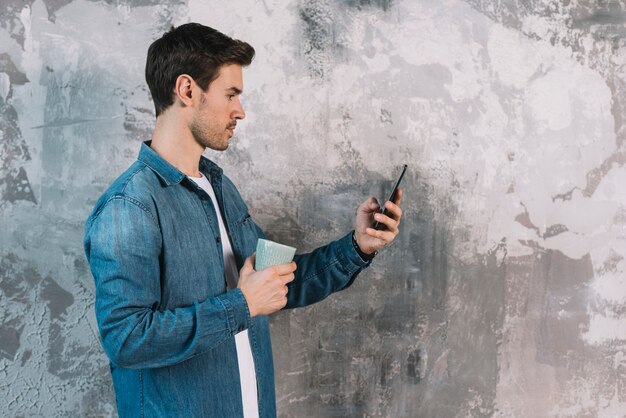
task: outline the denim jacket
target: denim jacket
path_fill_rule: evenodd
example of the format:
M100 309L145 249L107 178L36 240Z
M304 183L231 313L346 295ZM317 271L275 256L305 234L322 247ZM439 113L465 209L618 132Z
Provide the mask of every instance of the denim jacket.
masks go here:
M126 417L239 417L243 414L234 334L248 328L257 379L260 417L276 417L274 377L269 325L267 316L251 317L246 300L239 288L227 291L217 216L210 198L201 188L152 150L148 141L143 143L137 161L115 181L97 202L85 225L84 248L96 285L95 309L102 345L109 359L119 416ZM306 254L296 255L296 277L288 286L288 308L305 306L322 300L332 293L347 288L369 263L360 258L348 235ZM220 206L239 269L256 248L257 239L265 236L249 214L248 209L234 185L213 162L201 156L199 169L210 180Z

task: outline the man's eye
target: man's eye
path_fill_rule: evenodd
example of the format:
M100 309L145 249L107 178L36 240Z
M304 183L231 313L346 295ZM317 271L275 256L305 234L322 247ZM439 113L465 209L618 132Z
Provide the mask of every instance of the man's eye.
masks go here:
M229 101L232 100L233 97L235 97L235 95L227 95L227 97Z

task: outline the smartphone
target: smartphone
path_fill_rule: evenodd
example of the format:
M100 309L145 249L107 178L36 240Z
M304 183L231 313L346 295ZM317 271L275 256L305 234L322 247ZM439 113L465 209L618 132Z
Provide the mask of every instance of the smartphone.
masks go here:
M401 172L389 197L387 201L394 201L394 198L398 188L405 173L407 168L407 164L404 164ZM373 226L374 229L379 230L384 227L386 226L376 221ZM386 209L384 206L386 202L383 202L383 206L382 210L380 211L381 215L386 213Z

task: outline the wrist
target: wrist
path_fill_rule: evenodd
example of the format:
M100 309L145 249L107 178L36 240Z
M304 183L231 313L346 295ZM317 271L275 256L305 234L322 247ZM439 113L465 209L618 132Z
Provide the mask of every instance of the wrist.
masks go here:
M352 236L352 243L354 248L363 261L371 261L377 254L377 250L372 253L367 253L362 250L359 246L356 237L356 233L357 232L353 231Z
M238 287L244 297L245 300L247 305L249 314L251 318L257 315L256 310L255 312L253 305L249 302L251 302L249 298L246 294L246 293L242 287Z

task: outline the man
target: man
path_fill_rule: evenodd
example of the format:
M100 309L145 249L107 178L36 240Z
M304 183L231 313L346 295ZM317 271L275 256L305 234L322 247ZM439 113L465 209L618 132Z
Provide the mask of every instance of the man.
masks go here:
M173 417L272 417L276 415L271 343L267 315L282 309L309 305L351 285L359 272L369 265L376 252L394 240L402 213L399 204L402 192L394 202L386 202L388 216L380 214L376 199L370 198L358 207L354 231L308 254L296 255L295 262L254 271L254 255L257 239L265 235L252 219L237 189L217 165L202 156L206 148L226 151L238 121L246 117L238 96L243 92L242 67L250 64L255 52L251 46L200 24L187 24L171 30L149 46L145 75L155 105L157 120L151 140L141 145L138 160L111 185L98 201L86 223L84 245L96 285L96 315L104 349L109 358L119 416ZM375 218L387 228L381 231L370 228Z

